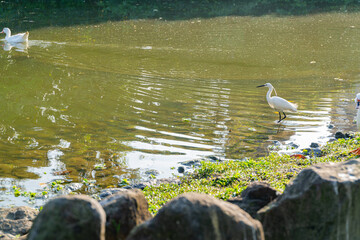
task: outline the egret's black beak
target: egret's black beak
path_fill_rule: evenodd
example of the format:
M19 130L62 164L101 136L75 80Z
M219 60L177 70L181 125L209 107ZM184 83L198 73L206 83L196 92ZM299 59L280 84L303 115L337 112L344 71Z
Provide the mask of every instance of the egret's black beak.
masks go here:
M257 88L261 87L265 87L266 85L264 83L263 85L257 86Z

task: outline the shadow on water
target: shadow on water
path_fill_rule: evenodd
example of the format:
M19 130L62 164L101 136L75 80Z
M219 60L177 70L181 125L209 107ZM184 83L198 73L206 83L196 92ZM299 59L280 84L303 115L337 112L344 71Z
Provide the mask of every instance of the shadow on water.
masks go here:
M140 1L133 0L120 2L116 1L98 1L38 1L37 3L28 1L0 1L0 26L5 26L18 31L31 30L44 27L55 26L62 27L86 24L97 24L108 21L118 21L144 19L179 20L187 20L197 18L207 19L207 18L231 16L262 16L266 15L283 16L298 16L317 13L336 12L355 12L359 10L359 3L336 1L327 2L321 1L304 1L300 4L296 1L286 1L273 3L272 1L239 1L235 0L219 1L169 1L165 0L149 1Z

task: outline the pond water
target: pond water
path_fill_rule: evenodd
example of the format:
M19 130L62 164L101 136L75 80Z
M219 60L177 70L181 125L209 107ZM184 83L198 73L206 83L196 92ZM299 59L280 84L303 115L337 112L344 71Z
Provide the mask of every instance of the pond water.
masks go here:
M12 46L1 41L0 58L0 179L1 185L0 206L28 204L25 197L13 198L12 185L20 186L24 191L42 191L43 185L59 179L78 184L88 180L96 185L97 189L118 184L123 179L147 179L149 170L158 170L157 178L166 177L176 174L179 162L209 156L216 156L222 159L237 159L267 155L274 140L283 143L294 142L306 148L312 142L324 143L334 131L356 131L354 120L355 115L354 96L360 89L360 14L340 14L334 13L299 17L227 17L178 21L148 20L109 22L92 25L82 25L67 27L50 27L31 30L28 46ZM265 97L267 89L255 87L267 82L272 83L280 96L298 104L298 113L287 113L287 119L280 125L276 123L278 116L268 105ZM66 170L69 175L58 175Z

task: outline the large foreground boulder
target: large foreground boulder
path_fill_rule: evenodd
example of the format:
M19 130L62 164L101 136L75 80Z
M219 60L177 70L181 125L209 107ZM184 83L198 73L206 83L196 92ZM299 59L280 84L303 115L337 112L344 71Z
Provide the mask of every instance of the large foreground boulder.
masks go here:
M32 225L32 222L38 214L38 210L28 207L22 206L24 207L4 208L0 208L0 239L11 239L17 236L23 236L28 233Z
M242 192L240 197L234 197L229 199L228 202L235 204L248 213L255 219L257 215L257 211L272 201L277 197L277 191L273 188L268 183L262 182L253 182Z
M33 225L28 235L28 240L78 240L82 239L93 240L105 240L105 223L106 219L104 210L97 201L87 196L81 195L75 195L73 196L63 196L52 199L45 205L34 221Z
M106 240L114 240L125 239L130 232L135 226L140 224L152 217L148 209L148 204L145 198L143 192L137 189L131 190L121 191L107 197L100 202L105 211L106 215Z
M197 240L246 240L263 240L264 238L262 227L259 221L255 220L247 213L235 205L214 198L205 194L191 193L187 193L177 197L162 207L154 218L136 227L128 236L127 240L182 240L186 239Z
M289 239L296 240L311 239L322 240L349 239L353 240L360 239L360 160L350 160L350 161L339 163L322 164L305 169L299 173L298 177L291 183L287 187L281 196L258 212L259 218L263 225L265 236L267 240L276 240Z

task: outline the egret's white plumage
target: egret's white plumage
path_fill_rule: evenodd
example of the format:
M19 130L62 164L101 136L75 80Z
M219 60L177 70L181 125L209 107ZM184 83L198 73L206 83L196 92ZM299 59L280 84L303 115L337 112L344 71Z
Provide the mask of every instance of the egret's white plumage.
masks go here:
M5 39L5 41L12 43L18 43L27 42L28 40L29 32L21 33L15 35L11 35L11 30L8 28L4 28L0 33L4 33L6 34Z
M275 94L276 92L276 91L273 86L269 83L266 83L266 84L258 86L256 87L268 87L269 89L267 93L266 98L270 107L279 112L279 119L278 123L279 123L284 119L286 118L286 115L284 111L288 111L295 112L297 111L297 105L290 102L280 97L276 96L271 96L272 91L275 90ZM284 115L284 118L281 118L281 111Z
M356 120L357 124L357 128L360 129L360 93L357 93L357 94L354 100L355 100L355 101L357 112Z

